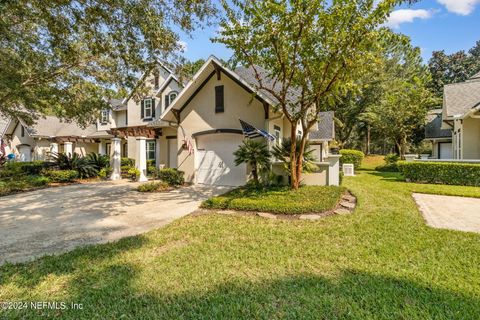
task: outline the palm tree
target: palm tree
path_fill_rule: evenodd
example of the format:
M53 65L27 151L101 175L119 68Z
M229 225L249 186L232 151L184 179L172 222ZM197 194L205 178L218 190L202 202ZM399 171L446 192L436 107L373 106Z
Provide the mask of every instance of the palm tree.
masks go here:
M252 168L252 174L255 184L259 185L259 171L264 168L268 168L270 165L270 152L266 144L262 142L246 139L236 152L234 152L235 160L235 165L237 166L243 163L249 164Z
M291 138L284 138L281 144L273 147L272 154L275 158L284 163L284 168L290 176L290 159L289 161L291 146ZM317 165L313 163L318 160L313 154L314 150L310 149L310 145L308 140L305 145L302 164L302 172L311 172L317 169ZM300 151L300 139L301 138L297 137L296 152L298 158Z

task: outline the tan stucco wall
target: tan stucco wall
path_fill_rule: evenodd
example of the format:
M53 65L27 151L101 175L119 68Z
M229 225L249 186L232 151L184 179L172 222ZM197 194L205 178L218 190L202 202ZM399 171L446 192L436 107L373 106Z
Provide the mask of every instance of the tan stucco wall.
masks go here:
M241 87L225 75L223 73L219 81L214 75L181 113L181 125L178 130L178 137L177 142L179 151L178 164L178 168L185 172L185 177L187 181L193 181L194 175L194 154L189 155L187 150L180 150L182 141L186 137L191 138L192 134L203 131L215 129L242 129L238 119L246 121L258 128L265 129L265 118L264 109L262 103L256 99L252 99L251 94L246 91ZM215 86L224 85L224 97L225 107L223 113L215 113ZM195 140L191 142L195 145Z
M466 118L463 122L463 133L462 137L463 143L463 159L480 159L480 119Z
M77 142L79 143L74 143L73 148L74 146L74 152L83 156L88 155L86 154L94 152L97 153L98 151L98 144L96 143L89 143Z

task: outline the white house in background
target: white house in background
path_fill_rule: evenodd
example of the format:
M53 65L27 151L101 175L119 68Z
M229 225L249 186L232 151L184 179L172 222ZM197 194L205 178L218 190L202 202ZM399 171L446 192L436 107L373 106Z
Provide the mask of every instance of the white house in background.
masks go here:
M113 180L119 178L120 155L135 159L136 165L142 172L141 179L145 179L147 160L153 160L157 166L177 168L185 172L186 181L199 184L236 186L246 184L250 171L246 165L235 166L233 153L244 140L240 119L274 137L275 141L270 141L270 147L281 142L286 137L290 137L291 125L280 111L274 109L278 102L270 93L255 90L257 82L253 69L241 67L231 71L214 57L210 57L184 88L175 75L163 65L142 77L149 88L148 94L138 101L133 98L133 94L122 100L111 100L111 110L104 110L96 124L83 129L71 123L64 123L53 117L42 119L33 127L27 127L17 120L11 121L6 131L10 147L21 155L20 160L44 159L50 151L86 153L93 151L111 155L114 168ZM315 150L319 171L304 176L305 184L334 185L339 184L339 156L329 154L328 142L334 139L334 129L333 112L321 112L319 116L320 121L309 133L309 139ZM277 163L273 169L279 174L285 174ZM269 81L266 72L260 68L265 81ZM291 91L293 97L297 92Z
M439 158L449 158L464 160L475 160L480 159L480 72L465 82L454 84L449 84L444 87L444 95L442 112L441 116L442 124L440 129L450 130L451 134L451 141L449 146L449 140L439 141L437 156ZM447 151L450 147L451 151Z

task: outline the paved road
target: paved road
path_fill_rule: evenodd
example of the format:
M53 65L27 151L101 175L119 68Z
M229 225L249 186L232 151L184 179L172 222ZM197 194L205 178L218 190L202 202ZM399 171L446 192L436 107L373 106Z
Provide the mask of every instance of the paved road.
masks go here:
M475 198L448 196L413 193L413 196L426 220L427 224L433 227L472 232L480 232L480 198Z
M140 193L134 190L138 184L124 181L91 183L52 188L14 195L0 198L0 265L6 262L18 262L27 261L46 254L55 254L68 251L78 246L101 243L117 240L123 237L139 234L164 225L195 210L205 198L228 191L226 188L198 186L186 187L163 193Z

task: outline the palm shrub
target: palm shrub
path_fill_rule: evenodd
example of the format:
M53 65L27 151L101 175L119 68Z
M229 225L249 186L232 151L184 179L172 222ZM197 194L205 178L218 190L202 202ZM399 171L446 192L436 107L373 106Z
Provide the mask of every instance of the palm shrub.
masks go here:
M87 161L92 165L99 171L110 166L110 159L108 155L103 155L94 152L87 154L86 159L86 161Z
M290 138L286 138L282 140L281 145L275 145L272 150L272 155L278 160L284 163L284 170L288 173L289 177L291 175L290 160L290 155L291 147L292 143ZM310 143L306 140L303 157L302 166L302 172L306 172L306 173L314 171L318 168L314 163L317 160L313 154L314 150L310 148ZM301 141L300 137L297 137L296 148L296 156L299 157L301 148Z
M262 142L246 139L240 147L234 152L235 160L235 165L237 166L243 163L250 165L252 169L252 174L254 183L258 185L259 183L259 174L260 170L264 169L268 169L270 166L270 159L271 155L266 144Z
M80 178L85 178L98 176L98 171L96 167L90 163L86 157L83 157L76 153L71 154L59 153L52 153L52 159L56 167L57 167L61 170L73 170L77 171Z

